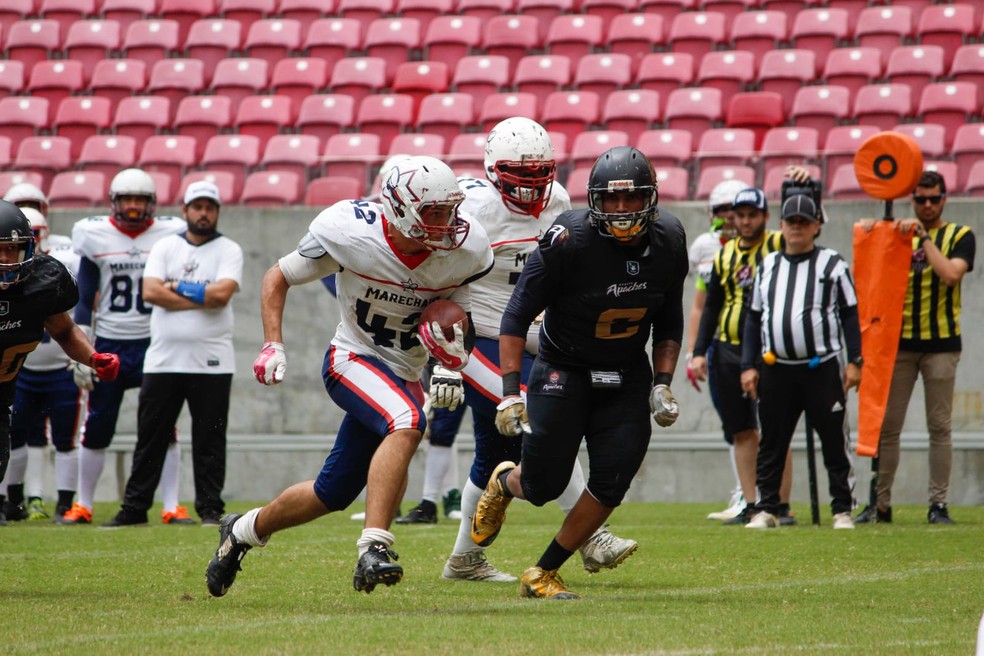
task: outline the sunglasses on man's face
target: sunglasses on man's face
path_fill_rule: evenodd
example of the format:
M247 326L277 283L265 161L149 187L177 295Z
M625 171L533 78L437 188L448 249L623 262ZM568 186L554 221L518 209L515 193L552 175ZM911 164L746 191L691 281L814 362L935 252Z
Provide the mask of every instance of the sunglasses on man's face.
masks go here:
M914 195L912 197L913 203L917 205L921 205L928 202L934 205L939 204L944 196L942 195L932 195L928 196Z

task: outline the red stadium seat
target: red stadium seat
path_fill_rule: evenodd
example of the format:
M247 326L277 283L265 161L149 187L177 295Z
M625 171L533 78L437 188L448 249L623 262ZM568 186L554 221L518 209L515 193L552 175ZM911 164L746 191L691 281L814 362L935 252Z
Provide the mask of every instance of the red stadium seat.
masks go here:
M765 54L777 48L787 40L788 32L786 15L779 11L747 11L734 17L731 32L731 39L735 49L750 52L754 55L754 63L757 70Z
M822 4L822 0L761 0L760 6L762 10L775 11L779 11L785 14L787 18L787 25L791 26L800 12L815 5Z
M702 0L698 3L701 11L710 11L723 14L729 22L735 21L739 17L750 10L756 9L760 0Z
M147 67L143 61L134 59L105 59L96 64L88 89L96 95L109 99L114 105L118 105L122 99L139 93L147 86Z
M305 206L328 207L342 201L358 199L363 196L365 188L365 182L355 178L339 176L328 176L312 180L308 185L304 201Z
M100 171L109 178L121 170L134 166L137 158L137 149L136 140L131 137L118 135L95 135L87 138L82 145L79 156L75 160L77 165L83 170L90 171Z
M247 170L258 165L260 158L259 139L250 135L230 135L226 134L214 136L208 139L201 162L202 168L209 171L224 171L234 175L234 186L233 197L238 198L243 187L243 183Z
M273 136L267 144L260 162L265 169L281 170L294 172L302 181L307 180L313 170L319 166L320 140L312 135L282 134Z
M582 57L590 54L603 45L603 20L597 16L578 14L564 14L553 18L549 25L545 42L546 50L550 55L558 55L567 57L575 68Z
M984 160L984 124L979 123L965 125L958 128L953 142L952 155L958 167L958 189L963 190L967 183L971 171L976 162Z
M538 33L538 23L535 17L527 15L503 15L494 17L486 23L483 36L483 47L488 55L503 55L509 60L511 76L521 58L525 57L530 51L538 49L541 45Z
M201 157L204 153L205 145L210 138L222 133L232 126L233 108L233 103L231 99L225 96L190 96L182 99L177 106L176 114L173 124L174 131L178 134L194 137L197 145L195 153L196 157Z
M355 102L350 96L335 94L322 94L310 96L304 99L301 105L295 127L303 134L317 137L322 144L329 138L354 125L355 113Z
M261 96L248 96L238 105L235 115L234 124L238 129L239 134L256 136L260 141L260 148L263 149L271 138L293 125L293 114L290 97L275 95L263 95Z
M850 37L849 17L847 10L835 8L813 8L805 9L797 14L790 34L793 45L798 49L813 51L816 57L817 74L821 73L821 68L826 60L829 52Z
M455 0L398 0L396 13L404 18L413 19L419 22L422 35L427 33L432 20L454 13Z
M701 169L706 167L744 165L748 164L755 153L755 133L749 129L717 128L705 131L700 137L695 154Z
M686 168L669 166L662 166L655 169L657 179L659 187L659 197L664 200L671 201L683 201L690 200L690 181L689 174Z
M67 58L82 62L84 78L88 81L91 77L98 61L108 58L109 52L119 50L121 43L121 34L119 24L113 20L81 20L73 23L68 29L64 45Z
M583 0L580 4L582 11L586 14L599 17L602 21L602 27L603 33L608 34L614 20L618 17L624 14L629 14L635 11L638 5L637 0Z
M614 53L599 53L585 56L578 63L575 71L574 82L574 87L582 91L589 91L604 97L616 92L620 89L630 86L632 80L631 59L629 55Z
M177 21L156 19L137 20L130 24L125 34L123 48L128 59L136 59L144 62L148 68L152 68L156 63L168 57L179 49L182 42L179 38L180 27Z
M657 92L643 89L626 89L606 95L601 117L601 125L609 130L616 130L624 132L628 135L630 144L635 144L643 132L655 127L661 117L659 110L660 104Z
M0 169L4 169L8 168L12 162L12 155L13 155L11 146L12 142L10 137L0 136Z
M412 96L401 94L370 95L360 105L356 115L356 128L362 132L376 134L379 138L380 153L388 152L389 145L395 135L408 129L414 124L413 101Z
M269 68L266 60L251 58L229 58L220 61L215 70L210 87L216 94L221 94L229 97L236 103L242 102L245 97L259 93L265 90L268 86Z
M919 97L924 87L928 84L936 81L944 75L946 70L944 50L941 46L925 45L918 46L902 46L893 50L890 54L885 76L890 82L908 85L914 97Z
M61 100L71 95L81 92L85 87L82 63L74 60L50 60L38 62L32 69L28 84L28 90L31 96L49 99L51 109L55 108Z
M497 93L487 97L481 106L478 120L483 132L487 132L498 123L507 118L514 116L522 116L534 120L538 120L537 101L536 96L526 93Z
M178 103L186 96L202 92L204 88L204 64L200 60L192 59L166 59L158 62L152 67L147 90L150 94L167 97L171 101L171 105L176 108Z
M122 99L117 107L113 123L117 134L131 136L141 142L158 133L170 125L171 103L167 97L159 96L135 96Z
M441 135L425 133L402 133L395 136L391 142L387 153L387 157L403 154L412 156L421 155L442 158L445 150L445 140Z
M329 70L326 63L318 58L304 58L296 57L281 60L274 66L271 81L271 89L275 94L287 96L291 99L292 108L295 112L299 110L304 100L327 86ZM296 119L296 113L291 119Z
M0 61L0 89L6 92L10 95L14 95L20 92L24 89L25 81L24 66L22 62L16 61Z
M309 57L323 60L330 71L335 67L338 62L362 48L364 28L357 20L349 18L321 18L310 24L303 46Z
M968 195L977 197L984 196L984 161L975 161L971 167L966 179L965 186L959 189Z
M792 109L792 104L796 91L814 80L816 67L814 53L808 50L790 49L772 51L765 54L762 60L758 77L760 86L763 91L778 93L783 99L785 113L789 114Z
M694 87L675 90L671 92L667 101L664 117L667 127L674 129L684 129L690 131L695 141L699 140L703 132L719 123L723 118L721 103L721 93L718 89Z
M673 20L677 14L683 11L691 11L696 9L697 4L697 0L640 0L638 10L646 13L650 13L660 16L666 24Z
M867 7L860 12L855 28L855 36L860 46L877 48L881 54L881 63L886 64L890 51L903 44L912 34L913 26L912 11L906 6L883 6L881 7Z
M978 90L978 101L984 100L984 44L969 44L959 48L954 56L952 65L948 74L956 81L973 83Z
M480 178L484 178L484 153L486 142L486 135L474 133L460 134L451 141L448 149L448 153L445 160L459 176L465 175L465 171Z
M879 132L878 128L872 126L859 125L855 126L841 126L833 127L826 136L826 140L822 152L828 179L836 169L843 164L852 163L856 153L865 140Z
M419 22L414 19L394 18L380 18L371 22L368 26L364 44L365 49L368 56L382 58L386 63L386 70L387 80L392 80L398 67L409 60L412 53L417 53L421 46L422 35Z
M70 26L74 23L96 14L96 0L40 0L38 7L39 14L48 20L53 20L59 22L61 34L66 34Z
M930 171L935 172L943 177L945 185L948 190L957 190L958 175L957 166L954 162L946 161L928 161L924 160L924 171Z
M573 143L577 136L599 122L600 114L600 100L597 94L590 92L581 92L559 91L550 94L546 97L540 123L551 133L558 132L564 134L568 143Z
M379 136L375 134L346 133L333 136L327 140L322 158L325 176L342 176L351 177L362 181L363 188L367 185L369 168L381 159L380 142Z
M795 125L816 128L822 135L850 116L850 93L847 88L838 86L812 86L801 88L795 95L790 118Z
M612 20L607 39L612 54L625 54L630 56L632 64L631 71L634 76L637 72L644 57L655 51L656 47L664 43L664 25L663 18L657 14L639 13L632 14L628 13L617 16Z
M931 5L920 12L915 33L919 36L920 43L925 46L933 45L943 47L944 57L944 63L948 68L953 61L954 55L964 42L970 40L981 33L976 29L978 24L975 18L973 6L968 3Z
M714 12L683 12L675 16L670 25L667 37L670 48L677 53L687 53L693 56L695 60L699 60L702 56L726 42L727 37L726 24L726 15Z
M90 207L104 204L106 200L107 181L104 173L93 171L67 171L55 175L52 181L48 195L49 202L59 207Z
M157 14L163 18L176 21L178 25L178 39L183 44L187 38L192 23L201 19L219 14L216 0L160 0L160 5Z
M587 205L587 186L592 166L588 165L586 166L577 167L572 170L565 183L565 187L568 191L571 200L574 205Z
M180 180L182 176L197 164L201 156L196 153L204 152L204 144L200 149L195 137L184 135L154 135L144 141L137 162L138 166L149 172L161 172L167 174L173 180Z
M755 65L754 56L751 52L737 51L716 51L708 53L701 58L696 81L699 86L719 89L724 97L729 97L741 92L752 82L755 76Z
M783 169L790 164L803 165L818 158L819 152L819 134L815 129L796 127L776 127L767 132L761 146L759 155L763 164L763 168L766 178L772 169Z
M246 180L243 192L240 198L242 204L252 207L268 207L297 204L300 199L299 192L301 183L296 173L285 171L263 171L249 174Z
M448 15L435 17L426 29L422 45L427 59L433 61L458 62L469 55L478 48L481 43L482 33L482 22L477 17L467 16ZM508 70L504 72L508 77Z
M191 58L200 60L205 64L207 75L211 75L220 61L232 56L239 50L242 43L243 35L242 27L236 20L217 18L204 18L191 24L184 48L186 55ZM212 78L208 77L205 82L210 82Z
M509 62L504 56L467 56L457 61L451 84L451 88L461 93L466 93L474 97L475 107L481 107L487 97L505 88L510 83L509 68Z
M703 168L698 179L695 199L705 200L709 197L711 190L720 182L726 180L738 180L751 187L755 187L755 171L751 167L743 166L715 166Z
M34 15L34 0L6 0L0 7L0 32L6 36L11 26L15 24L26 20L29 16Z
M558 167L563 167L567 162L569 155L569 150L568 145L569 141L567 135L561 132L552 131L548 131L548 136L554 148L554 157Z
M18 184L26 183L34 185L36 187L41 188L43 182L42 178L39 174L31 172L13 171L0 172L0 189L6 190Z
M116 21L120 27L121 34L125 34L132 23L151 15L156 11L157 0L102 0L102 15L104 19Z
M419 108L416 128L422 132L436 134L442 136L449 145L457 134L465 132L468 127L475 124L475 108L473 96L465 93L436 93L424 98Z
M157 202L160 206L176 204L181 204L183 198L175 198L174 185L171 176L163 172L151 171L147 173L151 178L155 186Z
M647 156L655 167L671 167L684 165L691 159L693 152L693 135L688 130L670 129L659 129L643 132L637 142L637 148Z
M413 112L415 116L423 99L434 94L445 92L448 88L449 74L447 64L441 61L419 61L417 62L406 62L398 67L392 83L392 89L394 93L410 95L414 100Z
M255 23L269 16L274 15L277 11L278 0L221 0L221 11L224 18L237 21L241 25L244 34L250 31Z
M917 112L926 123L936 123L942 125L946 128L946 141L948 148L952 143L957 129L962 125L968 122L970 117L978 112L977 90L971 83L963 82L946 82L927 85L923 90L918 107Z
M766 133L769 129L782 125L785 121L782 98L777 94L769 92L747 92L733 95L730 100L726 118L726 127L751 129L755 134L755 144L756 150L760 147Z
M345 94L351 96L356 102L360 103L368 96L379 91L387 86L386 69L386 63L383 59L371 57L351 57L340 60L336 63L331 75L328 88L335 94Z
M868 7L870 0L827 0L827 6L831 8L843 9L847 12L850 22L856 25L859 16L862 10Z
M636 82L642 89L648 89L658 92L662 103L660 110L665 115L666 105L672 93L692 83L695 77L694 59L691 55L684 53L653 53L644 57L640 64Z
M496 16L515 13L515 8L516 0L458 0L457 7L457 12L465 16L479 18L484 24Z
M32 136L22 140L17 148L13 167L18 170L31 171L41 174L43 181L42 189L47 188L55 173L62 170L68 169L72 162L71 147L71 142L67 137L51 136Z
M12 24L5 35L4 44L8 59L21 62L28 69L32 68L35 64L50 57L52 52L60 50L62 44L60 27L57 21L51 20L27 20Z
M10 96L0 99L0 123L3 127L3 135L11 138L11 146L15 151L23 139L34 135L39 131L48 127L49 108L50 104L47 99L38 97L19 97Z
M911 92L908 86L900 84L883 84L866 86L859 90L855 100L853 116L859 124L873 125L884 131L890 130L896 125L912 114L912 99Z
M891 128L893 131L908 135L917 143L925 159L946 159L950 153L946 146L945 139L945 129L942 125L906 123L897 125ZM960 130L969 126L961 126ZM956 151L956 141L954 148Z
M874 48L838 48L831 51L828 56L824 71L823 77L827 84L847 88L852 100L857 94L858 90L872 83L877 79L882 77L883 66L880 52Z
M339 0L337 8L337 12L343 16L356 19L366 27L371 22L385 16L394 14L395 8L395 0Z
M518 92L525 93L530 93L536 96L539 103L545 102L547 96L567 86L572 78L572 71L570 59L562 56L548 55L532 55L523 58L518 62L513 80L513 84Z
M786 178L785 174L786 170L786 166L775 166L765 171L762 189L769 198L779 198L781 195L782 184ZM799 163L798 166L805 168L812 179L817 180L822 180L822 173L820 167L812 164Z
M224 203L229 204L238 202L238 196L235 194L236 188L234 175L225 171L194 171L186 174L181 180L179 187L179 197L190 184L200 181L206 181L216 185L218 187L220 197Z
M630 145L629 138L626 133L619 131L609 131L588 131L578 134L573 141L570 159L574 166L591 166L603 154L611 148Z
M73 160L79 156L84 141L89 137L109 129L111 125L111 103L108 98L85 96L71 96L64 99L59 103L53 123L53 127L59 136L68 138L71 143L71 156Z
M828 181L827 194L835 199L868 199L869 197L861 190L860 185L856 177L855 171L853 163L840 164L834 171L832 175L828 172Z
M303 25L310 25L317 20L320 20L323 15L330 15L335 13L336 4L335 0L280 0L278 14L287 19L298 20Z
M575 13L574 0L516 0L516 13L522 15L536 18L538 22L538 37L542 42L545 38L551 23L557 16Z

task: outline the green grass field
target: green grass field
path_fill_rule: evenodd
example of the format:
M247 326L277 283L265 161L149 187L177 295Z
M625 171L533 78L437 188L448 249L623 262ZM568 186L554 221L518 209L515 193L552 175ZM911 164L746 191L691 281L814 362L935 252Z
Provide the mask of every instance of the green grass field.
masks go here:
M455 538L456 523L444 520L436 526L395 526L396 549L406 573L402 584L365 595L351 590L358 526L345 512L275 536L267 548L250 551L234 588L222 599L210 598L204 586L204 569L218 542L216 529L161 526L112 530L23 522L0 530L0 595L7 618L0 634L0 653L7 654L414 654L547 655L558 654L670 654L680 656L720 654L972 654L984 602L984 508L952 508L956 527L929 527L923 507L895 507L895 524L858 527L857 531L832 531L828 511L820 529L808 525L808 507L794 504L801 526L764 532L721 526L703 517L717 507L704 504L633 504L622 506L612 517L613 532L639 541L639 551L616 570L588 576L577 555L561 570L569 587L585 598L574 602L519 599L518 585L443 581L439 575ZM560 510L514 503L500 538L487 554L495 565L517 575L534 563L560 524ZM96 508L96 522L108 520L116 508L105 503Z

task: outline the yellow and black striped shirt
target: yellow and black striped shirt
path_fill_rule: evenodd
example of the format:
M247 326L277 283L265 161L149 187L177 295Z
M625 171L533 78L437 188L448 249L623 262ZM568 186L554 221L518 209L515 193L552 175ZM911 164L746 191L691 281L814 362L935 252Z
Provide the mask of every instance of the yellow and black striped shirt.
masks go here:
M934 271L927 260L924 250L920 246L915 238L903 315L903 321L900 347L904 350L927 352L959 351L962 347L960 333L961 290L960 283L952 287L946 285ZM968 270L972 270L976 246L974 234L969 227L944 222L940 227L928 231L929 237L947 258L960 257L968 262Z

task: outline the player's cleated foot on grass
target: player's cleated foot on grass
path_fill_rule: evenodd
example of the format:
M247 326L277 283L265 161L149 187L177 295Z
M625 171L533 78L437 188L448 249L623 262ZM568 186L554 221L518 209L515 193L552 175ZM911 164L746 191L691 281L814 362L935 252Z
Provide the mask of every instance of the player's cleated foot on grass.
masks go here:
M238 573L241 569L241 561L252 546L247 544L239 542L233 535L233 525L243 515L237 514L229 514L222 518L219 528L220 536L220 543L206 570L206 580L209 593L215 597L220 597L226 594L234 582Z
M761 511L756 513L748 523L744 526L746 529L761 530L776 528L779 526L779 519L774 515L765 511Z
M92 511L79 503L74 503L70 509L63 514L55 514L54 523L61 525L92 524Z
M401 517L395 520L395 524L436 524L438 520L437 517L437 507L434 502L426 500L422 500L419 505L411 509L406 516Z
M515 468L515 463L508 461L504 461L495 468L483 493L479 500L471 522L471 537L476 544L483 547L489 547L497 537L505 518L505 512L512 499L511 495L507 497L506 491L499 480L500 475Z
M579 548L582 558L584 569L590 573L596 573L604 569L614 569L623 562L637 550L638 545L635 540L618 538L608 530L606 525L599 529Z
M444 514L446 518L454 520L460 520L462 516L461 509L461 492L457 489L451 489L442 499Z
M4 505L3 512L6 517L7 521L22 521L27 520L29 516L26 508L23 503L14 503L7 501Z
M848 512L841 513L833 514L833 528L837 530L851 530L855 529L855 523L850 513Z
M399 558L397 554L391 550L383 542L375 542L370 545L368 550L359 558L354 573L353 586L356 591L364 591L368 594L372 592L378 584L384 584L389 587L401 581L403 574L403 568L394 562Z
M867 505L855 518L855 524L876 523L892 523L892 511L891 507L883 511L872 505Z
M137 513L122 509L112 519L100 525L101 528L118 528L125 527L146 526L148 523L147 513Z
M37 497L33 497L28 500L27 511L29 520L46 520L51 518L47 511L43 500Z
M493 582L514 582L518 580L515 576L499 570L487 561L484 551L478 550L463 554L454 554L449 557L442 574L442 578L450 580L463 580Z
M170 525L193 525L197 522L188 515L186 507L177 506L175 511L171 512L162 510L162 523Z
M532 567L523 572L520 587L520 597L565 600L576 600L582 597L567 589L557 570L544 570L539 567Z

